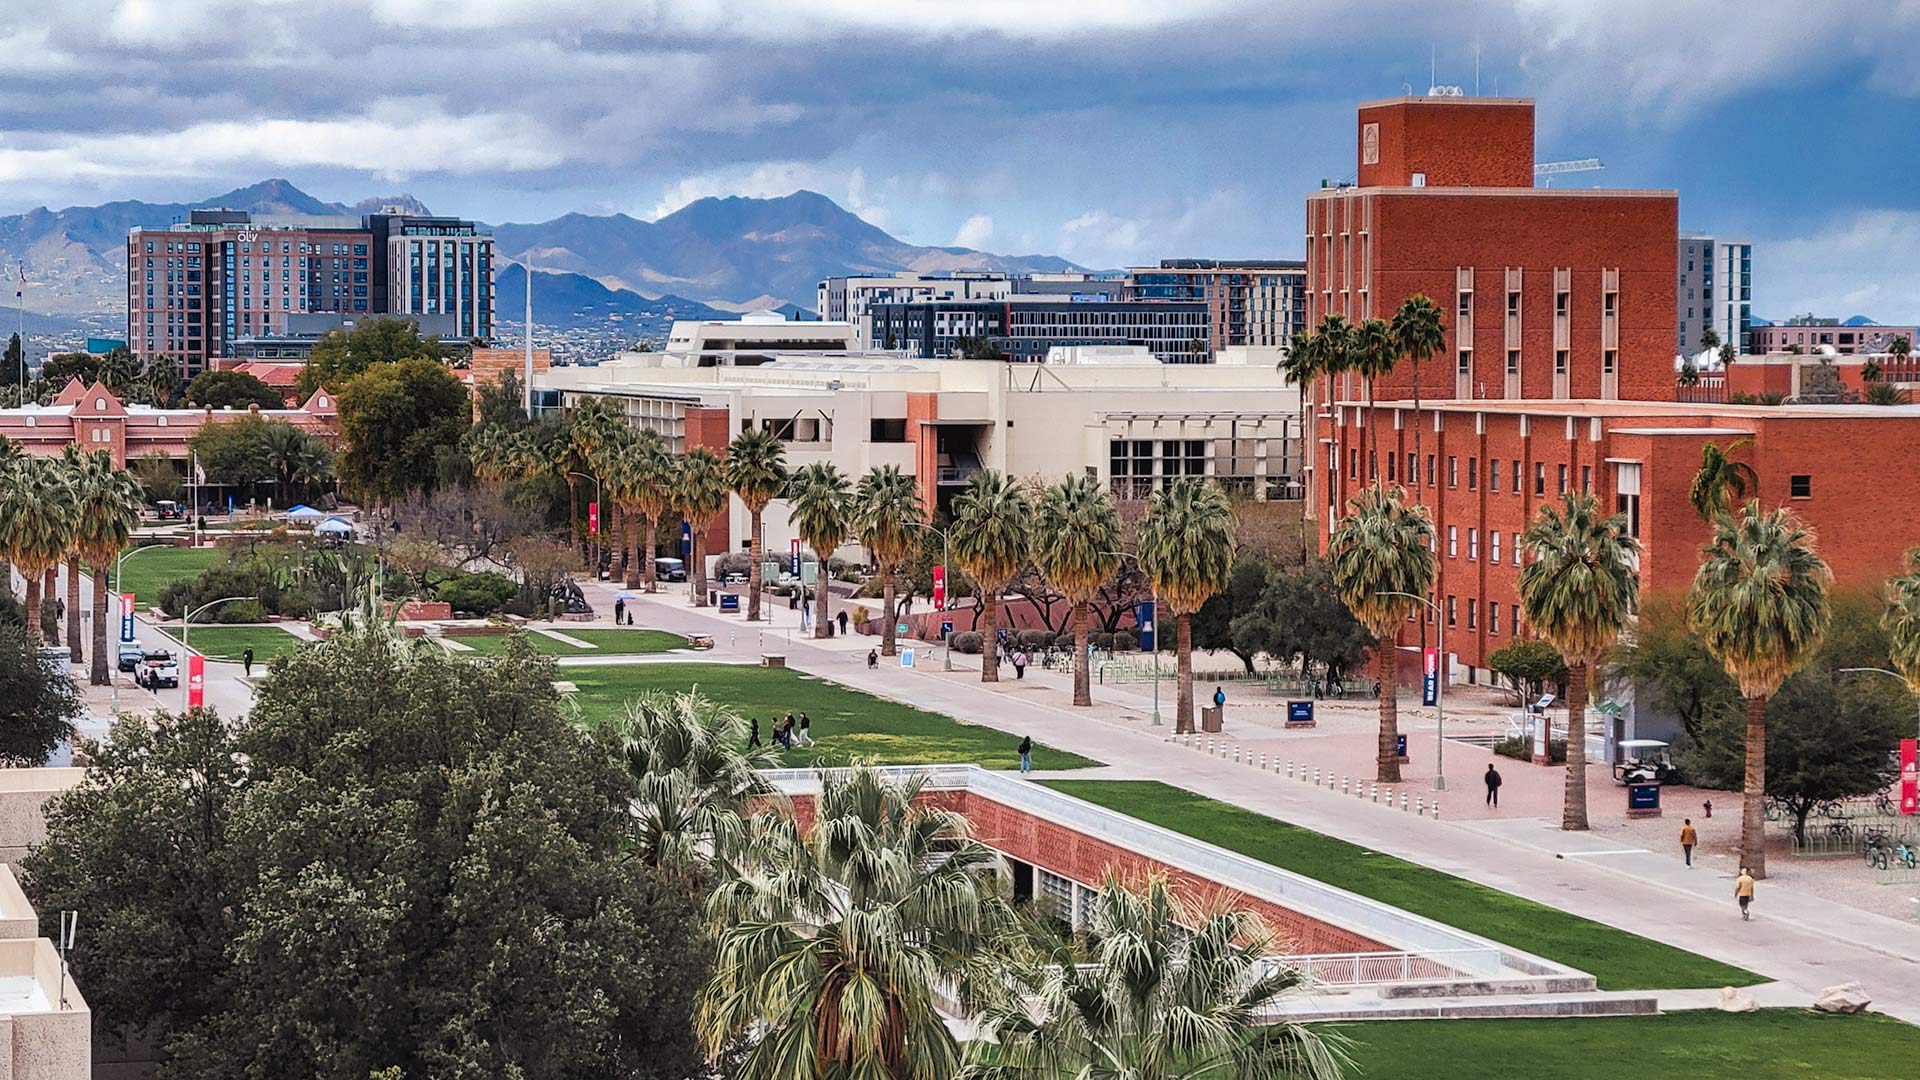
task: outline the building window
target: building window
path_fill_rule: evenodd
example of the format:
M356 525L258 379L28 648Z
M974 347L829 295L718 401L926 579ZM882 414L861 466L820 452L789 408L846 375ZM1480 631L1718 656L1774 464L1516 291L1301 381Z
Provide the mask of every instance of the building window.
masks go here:
M1617 362L1617 350L1609 349L1603 351L1603 374L1608 376L1615 374Z
M1396 481L1396 471L1398 455L1390 452L1387 458L1387 480L1391 483Z
M1566 493L1568 489L1568 466L1564 465L1557 466L1557 493L1562 494Z
M1435 486L1436 480L1436 455L1432 454L1428 454L1426 464L1426 486L1430 487Z
M1475 561L1478 557L1478 529L1470 527L1468 531L1468 557L1469 561Z
M1490 535L1490 561L1496 565L1500 562L1502 554L1502 533L1498 530L1491 530Z
M1569 355L1568 350L1563 349L1555 351L1555 371L1556 375L1563 375L1567 374L1569 366Z
M1358 452L1357 448L1349 448L1349 479L1358 479Z
M1491 637L1499 634L1499 602L1489 602L1488 609L1488 623L1487 632Z
M1522 463L1517 459L1513 463L1511 486L1512 494L1521 494L1523 481Z
M1457 526L1449 525L1447 528L1447 553L1450 558L1458 556L1458 543Z
M1457 369L1458 373L1463 376L1471 374L1471 350L1467 349L1462 349L1458 351Z
M1545 485L1545 468L1544 463L1535 463L1534 492L1535 496L1544 495Z
M1509 318L1518 318L1520 314L1520 298L1521 294L1517 291L1509 291L1507 294L1507 314Z
M1565 291L1560 291L1556 293L1556 316L1564 317L1568 314L1569 298L1569 293Z
M1477 628L1477 599L1469 597L1467 604L1467 627L1470 631Z
M1811 498L1811 476L1806 474L1790 475L1790 498Z
M1506 372L1508 376L1518 376L1520 369L1520 349L1509 349L1507 353Z
M1469 491L1477 490L1478 472L1478 458L1469 458L1467 461L1467 486Z
M1447 480L1447 484L1450 489L1458 486L1458 461L1456 456L1449 456L1448 461Z
M1446 599L1446 620L1448 627L1456 626L1456 611L1457 603L1455 595L1449 594Z
M1406 456L1406 462L1403 476L1406 483L1411 484L1417 484L1417 463L1414 453L1408 452Z
M1500 489L1500 464L1499 459L1489 459L1488 476L1490 493L1497 494Z
M1583 494L1591 494L1592 488L1592 469L1590 465L1583 465L1581 468L1581 490Z
M1462 319L1470 317L1473 294L1471 291L1461 291L1458 296L1458 314Z

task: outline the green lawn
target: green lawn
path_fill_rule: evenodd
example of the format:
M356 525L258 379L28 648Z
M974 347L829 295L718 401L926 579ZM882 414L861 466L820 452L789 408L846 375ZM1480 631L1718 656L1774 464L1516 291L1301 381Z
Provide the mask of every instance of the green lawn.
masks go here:
M1602 990L1692 988L1755 984L1766 980L1749 972L1568 913L1306 829L1157 782L1069 780L1049 782L1063 792L1278 866L1593 974Z
M1017 768L1019 737L903 705L788 669L768 669L736 665L667 663L624 666L568 667L560 675L579 689L571 698L588 716L611 715L637 694L652 689L683 690L696 685L704 694L738 708L745 716L760 718L763 741L788 711L809 713L815 748L796 748L785 756L788 766L841 765L858 756L885 764L977 763L988 768ZM1033 757L1036 769L1087 768L1099 763L1043 746L1036 738Z
M134 593L140 611L156 605L163 587L175 581L194 577L225 556L225 551L213 548L199 548L195 549L166 547L161 550L141 552L137 555L130 549L122 566L121 590ZM112 567L109 567L109 584L111 588Z
M686 647L688 640L678 635L652 629L583 629L575 630L560 628L559 632L599 647L590 649L577 647L540 633L527 632L526 636L538 652L554 656L655 654ZM494 655L504 652L510 634L470 634L448 633L445 637L463 644L480 653Z
M1340 1030L1354 1040L1355 1074L1382 1080L1539 1080L1616 1080L1623 1077L1652 1077L1661 1080L1892 1080L1920 1075L1920 1028L1878 1015L1838 1016L1799 1010L1774 1009L1744 1014L1697 1011L1633 1017L1416 1021L1387 1021L1341 1025Z
M256 667L263 667L275 656L291 651L304 643L303 639L275 626L246 625L242 626L194 626L187 637L193 649L212 659L239 662L245 649L250 646L254 649ZM179 627L165 627L162 631L177 641L180 637Z

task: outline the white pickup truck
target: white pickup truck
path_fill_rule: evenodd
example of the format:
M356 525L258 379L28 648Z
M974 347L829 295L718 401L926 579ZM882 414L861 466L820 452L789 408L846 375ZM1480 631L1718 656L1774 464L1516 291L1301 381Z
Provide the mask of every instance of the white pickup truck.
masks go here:
M143 652L135 681L149 689L176 688L180 685L179 665L173 652L162 650Z

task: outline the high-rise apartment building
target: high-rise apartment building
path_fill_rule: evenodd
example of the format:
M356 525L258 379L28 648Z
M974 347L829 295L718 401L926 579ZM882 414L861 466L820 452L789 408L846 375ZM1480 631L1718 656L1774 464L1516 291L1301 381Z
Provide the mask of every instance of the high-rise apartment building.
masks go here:
M857 348L885 347L884 339L874 338L868 312L871 305L955 301L982 301L1005 300L1015 289L1006 274L965 272L935 275L904 271L890 276L853 276L833 277L822 280L817 289L816 317L822 321L850 323L855 328Z
M460 337L488 339L493 329L492 237L469 221L382 214L365 217L280 217L217 209L190 211L187 221L160 228L134 228L128 238L128 345L142 361L166 355L177 360L188 377L207 369L211 360L230 356L235 340L288 333L287 316L308 313L423 315L455 314Z
M1239 261L1176 259L1161 261L1157 267L1134 268L1127 272L1123 293L1127 299L1198 301L1208 304L1211 322L1209 344L1210 349L1240 346L1286 346L1305 322L1305 263L1301 261Z
M1752 243L1744 240L1727 240L1700 233L1683 233L1679 236L1676 299L1677 315L1676 354L1691 355L1700 351L1705 330L1712 329L1721 344L1732 344L1741 354L1752 352L1751 275Z
M1040 363L1053 347L1140 345L1163 363L1207 363L1207 348L1209 317L1207 305L1197 301L1138 301L1077 299L1048 294L1023 294L1001 302L943 302L870 305L867 313L873 335L912 355L931 358L961 356L965 339L984 340L1014 362Z

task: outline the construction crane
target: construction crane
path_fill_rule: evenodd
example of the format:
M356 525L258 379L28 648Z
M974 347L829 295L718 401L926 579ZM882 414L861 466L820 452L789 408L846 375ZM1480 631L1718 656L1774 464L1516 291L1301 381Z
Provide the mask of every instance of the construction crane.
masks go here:
M1534 166L1534 175L1543 179L1542 187L1550 187L1553 176L1575 173L1597 171L1604 169L1603 163L1597 158L1582 159L1556 162L1538 163Z

